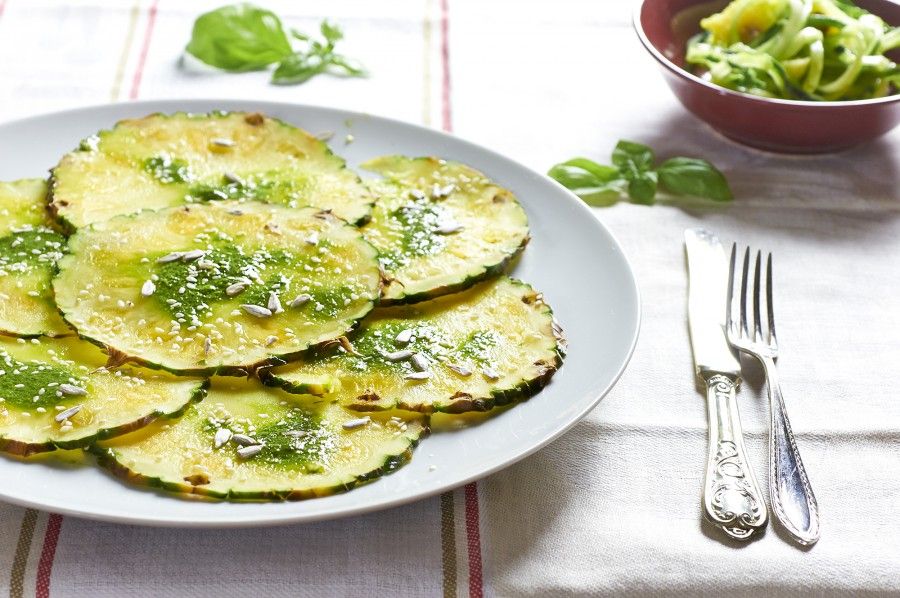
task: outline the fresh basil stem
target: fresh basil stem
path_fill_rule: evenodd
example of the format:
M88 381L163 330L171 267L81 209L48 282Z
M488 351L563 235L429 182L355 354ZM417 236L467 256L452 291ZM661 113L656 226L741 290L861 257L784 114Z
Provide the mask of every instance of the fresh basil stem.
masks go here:
M274 12L245 3L220 7L199 17L195 21L191 39L186 48L186 52L208 65L229 72L242 72L266 69L276 64L272 79L272 83L285 85L302 83L319 74L328 73L351 77L365 76L365 70L356 62L335 52L335 46L344 36L338 25L325 20L319 25L321 40L294 29L286 31L281 20ZM291 39L300 44L295 48Z
M651 205L659 188L673 195L685 195L721 201L730 201L733 197L724 175L709 162L702 159L682 157L672 157L656 167L654 151L646 145L620 139L613 152L611 165L603 165L586 158L575 158L553 166L547 174L592 206L609 206L626 197L635 203Z

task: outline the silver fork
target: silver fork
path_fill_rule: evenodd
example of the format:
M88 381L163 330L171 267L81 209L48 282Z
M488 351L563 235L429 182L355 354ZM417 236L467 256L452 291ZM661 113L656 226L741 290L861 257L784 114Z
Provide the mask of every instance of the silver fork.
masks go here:
M770 413L769 457L768 480L771 504L776 517L790 534L802 545L813 545L819 538L819 520L818 507L796 444L787 415L777 374L776 363L778 352L774 315L771 253L766 257L765 288L761 289L762 267L762 253L757 251L752 281L750 281L750 248L745 250L740 278L740 301L735 301L734 292L737 262L737 244L732 247L730 267L727 306L727 339L734 347L757 358L763 365L767 379ZM765 293L765 335L760 296ZM748 286L752 299L752 314L748 314Z

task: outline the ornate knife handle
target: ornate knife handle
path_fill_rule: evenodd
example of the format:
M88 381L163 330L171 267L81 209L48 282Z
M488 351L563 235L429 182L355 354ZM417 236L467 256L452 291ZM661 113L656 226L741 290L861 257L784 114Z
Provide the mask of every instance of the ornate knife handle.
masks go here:
M734 539L745 540L766 526L767 512L763 496L747 461L740 420L735 395L737 382L729 377L717 374L707 378L707 407L709 422L709 447L703 501L706 517Z

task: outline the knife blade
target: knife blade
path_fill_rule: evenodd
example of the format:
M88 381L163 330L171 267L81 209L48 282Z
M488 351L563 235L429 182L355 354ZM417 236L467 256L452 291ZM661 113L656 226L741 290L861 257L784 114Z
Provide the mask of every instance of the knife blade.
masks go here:
M684 234L689 276L688 308L689 330L696 374L706 390L709 439L706 471L702 500L706 517L733 538L745 541L766 526L767 512L761 491L747 459L735 393L741 382L740 363L736 351L728 344L725 327L728 275L728 266L724 250L718 238L712 233L703 229L687 229Z

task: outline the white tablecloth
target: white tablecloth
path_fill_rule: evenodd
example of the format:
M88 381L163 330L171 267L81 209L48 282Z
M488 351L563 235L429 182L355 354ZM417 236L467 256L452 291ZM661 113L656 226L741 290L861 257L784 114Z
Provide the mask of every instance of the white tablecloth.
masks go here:
M727 173L738 199L726 208L693 202L649 207L621 204L595 213L621 241L635 268L644 299L641 339L625 377L593 413L551 446L499 474L440 497L365 517L283 528L228 531L169 530L101 524L0 504L0 589L14 596L328 596L459 595L530 596L688 593L713 596L900 595L900 267L900 130L859 149L828 157L792 158L754 152L726 141L686 113L671 96L632 33L629 2L428 0L297 2L266 0L292 25L311 30L326 15L346 28L345 53L362 59L373 74L361 80L320 77L298 87L271 87L265 74L195 75L176 68L195 16L218 3L181 0L93 1L0 0L0 122L67 107L140 98L230 97L281 100L350 108L447 129L543 171L555 162L578 154L605 160L620 137L649 143L662 155L684 154L708 157ZM774 251L785 398L822 513L822 539L813 549L800 550L775 529L748 545L732 544L702 521L699 499L706 445L705 401L694 387L686 324L686 281L681 231L701 224L724 237ZM764 483L766 404L759 369L748 363L740 403L753 464Z

